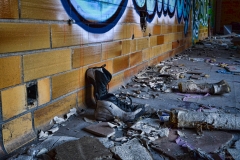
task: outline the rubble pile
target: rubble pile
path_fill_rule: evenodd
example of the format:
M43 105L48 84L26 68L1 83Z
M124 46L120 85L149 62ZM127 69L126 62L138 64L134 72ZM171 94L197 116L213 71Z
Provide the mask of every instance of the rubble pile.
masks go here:
M85 117L81 118L88 124L82 130L92 135L78 139L75 138L69 139L67 143L56 144L52 142L50 147L42 149L38 146L33 146L22 155L15 156L11 159L19 160L23 157L33 159L65 159L76 158L77 155L83 159L122 159L126 160L139 159L206 159L210 160L215 159L239 159L240 147L240 137L236 138L229 130L240 130L240 109L235 107L237 110L226 112L226 108L203 104L199 104L199 109L172 107L171 109L155 107L150 105L146 107L147 112L136 121L130 122L123 122L117 117L112 121L104 122L92 120ZM170 59L148 67L141 71L131 79L131 82L121 86L114 94L119 98L125 101L129 101L129 97L137 101L142 100L141 102L147 103L152 100L159 100L164 99L164 96L169 94L172 99L183 102L191 102L190 100L195 99L199 101L204 99L217 97L224 98L223 95L231 93L231 88L227 81L229 80L220 79L209 80L215 74L219 74L236 76L240 75L240 54L238 54L240 43L237 42L239 38L237 34L232 34L225 36L219 36L211 37L197 43L192 47ZM55 127L46 132L41 131L39 134L39 140L45 142L55 137L51 135L58 130L62 123L68 121L70 116L84 116L76 114L76 110L72 109L65 119L63 118L54 117ZM206 70L202 70L200 62L217 70L212 75ZM230 61L225 61L217 55L224 52L226 58ZM189 62L194 65L184 65ZM26 154L31 152L35 154Z

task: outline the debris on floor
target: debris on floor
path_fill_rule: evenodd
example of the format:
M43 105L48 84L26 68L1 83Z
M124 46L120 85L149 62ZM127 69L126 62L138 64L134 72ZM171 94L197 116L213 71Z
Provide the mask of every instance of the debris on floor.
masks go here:
M231 41L232 37L237 37L237 34L230 34L230 35L210 37L197 43L192 47L184 51L184 52L158 64L147 67L134 76L127 84L121 86L114 94L118 98L128 101L130 96L133 100L130 103L140 102L147 104L156 100L155 105L146 105L146 113L135 121L129 122L124 122L116 117L114 120L103 122L88 118L84 116L85 111L82 111L78 118L82 120L85 124L83 128L78 127L78 132L72 137L61 138L53 135L57 133L61 135L60 129L72 115L76 115L76 109L71 109L69 113L63 117L53 117L54 126L49 131L40 131L39 134L40 145L29 147L24 154L15 156L12 160L31 159L37 158L41 160L58 158L59 159L83 159L144 159L148 160L154 159L153 154L161 155L165 159L227 159L225 158L239 159L240 147L240 134L237 138L235 130L240 130L240 115L239 102L229 99L229 95L234 94L238 95L238 91L234 90L232 83L237 81L239 71L240 61L238 38L233 40L234 44ZM191 108L192 101L197 102L196 108ZM219 101L220 106L209 103L213 101ZM170 104L171 100L180 103L176 105ZM80 132L89 135L81 138ZM222 59L219 55L226 56Z
M114 146L116 147L111 148L111 150L115 155L117 159L128 160L138 159L145 160L153 160L153 159L148 150L144 147L142 145L136 138L133 139L119 146Z
M97 136L105 137L109 137L115 134L115 130L111 127L110 127L108 122L99 122L101 123L93 124L84 128L84 130L93 134Z
M198 133L202 133L202 130L205 129L211 130L215 129L226 130L240 130L240 115L223 113L211 112L199 112L195 111L177 110L173 110L171 115L170 118L170 122L174 125L179 128L196 128L198 131Z
M46 154L47 155L52 159L65 160L81 159L81 160L100 159L112 159L112 154L97 138L91 137L83 137L77 140L71 141L70 141L58 146Z

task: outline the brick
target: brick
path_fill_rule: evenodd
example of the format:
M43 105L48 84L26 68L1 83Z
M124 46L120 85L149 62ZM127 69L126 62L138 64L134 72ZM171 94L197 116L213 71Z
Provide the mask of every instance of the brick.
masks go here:
M178 41L174 41L176 42L172 42L172 49L178 48L180 44L180 42Z
M156 58L154 58L149 61L149 65L152 66L150 65L155 65L159 63L157 56Z
M136 41L135 39L131 41L131 52L135 52L137 49L136 48L137 44L136 46L137 42L137 39Z
M129 24L117 24L114 28L114 40L123 39L128 39L132 37L133 31L133 26Z
M49 25L47 24L33 24L27 23L29 24L21 23L0 23L0 49L1 47L0 53L14 52L18 51L33 50L37 49L50 48L50 34Z
M152 49L151 48L147 48L147 49L142 50L142 60L145 61L150 59L150 57Z
M127 80L125 81L129 80L129 78L133 77L133 75L137 74L137 67L136 66L132 68L125 71L124 72L124 80Z
M151 36L149 39L149 46L152 47L153 47L157 45L157 36Z
M80 90L77 94L77 103L78 101L77 106L83 108L87 107L85 101L85 97L86 93L85 89Z
M120 86L124 81L124 73L119 73L121 74L118 74L112 77L112 79L109 84L110 92L111 92L116 89L116 87Z
M116 73L125 69L129 67L129 56L128 55L126 56L122 56L114 59L113 62L113 73Z
M13 57L0 58L0 89L15 85L21 83L21 57L19 56L11 56Z
M162 25L154 25L153 28L152 35L157 35L161 34L161 29L162 31L161 26Z
M84 44L88 43L88 32L84 30L84 29L80 27L76 24L71 25L65 24L52 24L51 26L52 42L52 46L53 48L67 46L71 46L75 45Z
M130 67L131 67L138 64L142 62L142 51L138 51L140 52L137 52L130 54Z
M141 63L141 64L137 66L137 73L138 73L149 66L148 63L149 62L145 62Z
M177 25L173 25L172 27L172 31L173 33L177 32Z
M163 35L159 36L157 36L157 45L161 45L161 44L165 43L165 36Z
M34 54L27 55L23 56L24 77L24 82L39 78L47 76L61 72L69 70L71 67L71 50L69 49L65 49L67 50L60 50L45 52Z
M133 27L134 27L133 30L134 32L133 33L135 38L138 38L143 37L143 33L141 29L140 24L134 24Z
M111 73L113 73L113 60L109 60L101 62L88 66L88 68L95 67L99 67L105 64L106 64L106 67L105 68Z
M70 109L76 107L76 102L77 94L75 93L76 94L71 94L71 95L57 101L46 106L46 107L39 109L34 112L34 125L36 130L44 130L48 129L53 125L49 122L56 116L62 117L62 116L70 111Z
M158 57L158 62L160 62L166 60L168 57L169 59L169 52L162 54Z
M3 19L5 18L10 19L18 19L19 17L18 2L18 0L1 0L0 3L0 18Z
M129 54L131 51L131 40L125 40L123 41L122 42L122 55L127 54Z
M140 38L142 39L137 39L137 51L144 49L149 47L149 38Z
M105 33L100 34L94 33L92 33L88 32L88 43L95 43L100 42L113 41L114 37L114 32L112 28L111 30ZM110 27L108 28L111 28L110 24L111 25L110 23L109 25ZM113 25L112 27L114 27Z
M73 91L84 86L84 84L86 68L81 68L76 70L68 72L55 76L52 77L52 98L54 99L68 93Z
M46 1L42 0L21 0L21 18L28 19L33 19L52 20L68 20L69 18L69 17L66 12L62 5L61 1L57 0Z
M156 55L162 54L162 45L158 45L160 46L156 46L152 48L152 52L153 56L158 56Z
M21 85L13 88L8 89L1 92L2 112L3 120L6 120L15 116L27 110L26 97L26 87L25 85Z
M7 152L10 153L28 143L29 143L35 139L36 139L36 135L32 127L32 120L31 113L29 113L22 116L12 120L2 125L2 133L4 146Z
M38 80L37 84L38 88L38 106L39 106L46 103L50 101L51 97L50 89L51 91L50 82L50 78L46 78Z
M172 43L166 43L168 44L163 44L162 47L162 53L172 50Z
M173 32L172 31L172 26L170 25L162 25L162 34L165 34Z
M121 41L117 41L119 42L111 42L103 44L102 43L102 48L103 60L104 60L116 57L121 55L122 44Z
M168 42L173 42L174 40L175 34L173 33L169 34L168 35Z
M73 53L72 58L73 68L77 68L83 66L94 63L101 61L102 54L101 49L102 51L101 45L93 45L95 46L90 46L79 48L77 48L73 49Z

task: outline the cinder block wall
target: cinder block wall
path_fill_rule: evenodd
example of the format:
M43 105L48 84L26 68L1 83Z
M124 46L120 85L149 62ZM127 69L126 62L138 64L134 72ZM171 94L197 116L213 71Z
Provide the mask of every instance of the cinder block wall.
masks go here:
M107 64L106 68L113 74L113 78L109 85L111 90L118 86L145 67L159 62L181 52L191 46L192 42L191 23L186 37L183 30L184 26L184 22L178 23L175 15L171 20L167 17L161 19L156 17L147 27L147 31L142 33L139 22L139 17L136 18L136 13L131 0L129 0L126 10L119 22L107 33L100 34L96 34L88 32L76 24L68 25L69 17L59 0L0 0L0 105L1 109L0 120L1 125L0 144L0 157L3 157L15 151L21 147L37 139L38 130L46 130L51 126L50 122L54 116L62 116L74 107L87 107L84 102L85 92L85 72L87 68ZM203 29L201 37L206 37L207 30Z

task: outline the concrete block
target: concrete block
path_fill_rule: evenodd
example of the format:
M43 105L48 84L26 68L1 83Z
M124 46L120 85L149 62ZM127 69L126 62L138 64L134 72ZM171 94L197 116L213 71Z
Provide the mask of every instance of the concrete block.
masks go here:
M71 66L71 50L69 49L64 49L66 50L61 50L45 52L34 54L26 55L23 57L24 77L24 82L39 78L62 72L69 70L70 70Z
M51 25L52 41L52 47L54 48L66 46L71 46L75 45L84 44L88 43L88 32L84 30L84 29L80 27L76 24L69 25L67 24L53 24Z
M53 124L50 124L50 121L56 116L62 116L67 113L68 113L70 109L76 107L76 99L77 94L73 94L71 95L66 97L48 105L47 106L37 110L34 113L34 125L36 130L45 130L50 128Z
M102 56L102 52L101 44L99 45L90 46L79 48L77 48L73 49L73 53L72 58L73 68L77 68L83 66L94 63L101 61Z
M39 106L46 103L50 101L51 97L51 92L50 94L51 90L50 83L50 78L46 78L38 80L37 84L38 88L38 104Z
M149 39L149 47L153 47L157 45L157 37L159 36L151 36Z
M157 36L157 45L161 45L161 44L165 43L165 41L166 37L165 39L166 35L160 35L162 36Z
M139 24L133 24L133 33L135 38L138 38L143 37L143 33Z
M7 152L10 153L26 144L30 142L36 138L36 135L32 127L32 120L31 113L29 113L8 122L2 125L2 130L3 140L4 146Z
M128 39L132 37L133 31L133 26L130 24L117 24L114 28L114 40L124 39Z
M83 77L84 77L81 72L81 69L78 69L73 71L68 72L55 76L52 77L52 98L54 99L68 93L77 89L81 87L80 84L81 79L83 82L84 78ZM81 78L82 76L82 79L79 78Z
M123 41L122 42L122 55L127 54L129 54L131 51L131 40L125 40Z
M21 57L19 56L11 56L13 57L0 58L0 89L12 86L21 83Z
M123 56L113 59L113 73L116 73L120 71L128 68L129 66L129 55L125 55L127 56Z
M0 18L3 19L18 19L19 17L18 2L18 0L10 0L6 1L0 1Z
M27 110L26 90L26 85L22 85L12 88L8 89L1 92L2 112L3 120L6 120L15 116Z
M142 57L143 61L149 60L150 58L151 53L152 49L150 48L146 48L148 49L144 49L142 52Z
M137 51L139 51L149 47L149 38L140 38L142 39L137 39L137 47L136 45L137 49L136 47Z
M105 60L116 57L121 55L122 43L121 41L117 42L111 42L102 44L102 59Z
M132 41L131 39L131 52L135 52L137 50L136 45L137 47L137 40L133 39Z
M152 35L160 35L162 30L161 28L163 27L160 25L154 25L153 28Z
M152 157L146 148L142 146L142 144L135 138L119 146L117 146L110 148L114 155L120 159L127 160L135 160L139 159L144 160L150 160L154 159Z
M140 52L137 52L130 54L130 67L131 67L138 64L142 62L142 51L138 51Z
M119 73L121 74L118 74L112 77L112 79L109 84L109 88L112 89L113 89L118 86L124 82L124 73Z
M104 61L94 64L93 64L89 66L88 67L88 68L95 67L99 67L105 64L106 64L106 67L105 68L111 73L113 73L113 60L106 60L108 61Z
M46 1L43 3L42 1L30 0L22 0L21 3L21 18L28 19L32 19L51 20L67 20L70 18L67 14L61 2L61 1L56 0L50 1Z
M32 50L39 49L50 48L50 34L49 25L47 24L41 24L21 23L1 23L0 26L0 49L1 47L0 53L14 52L21 51Z

